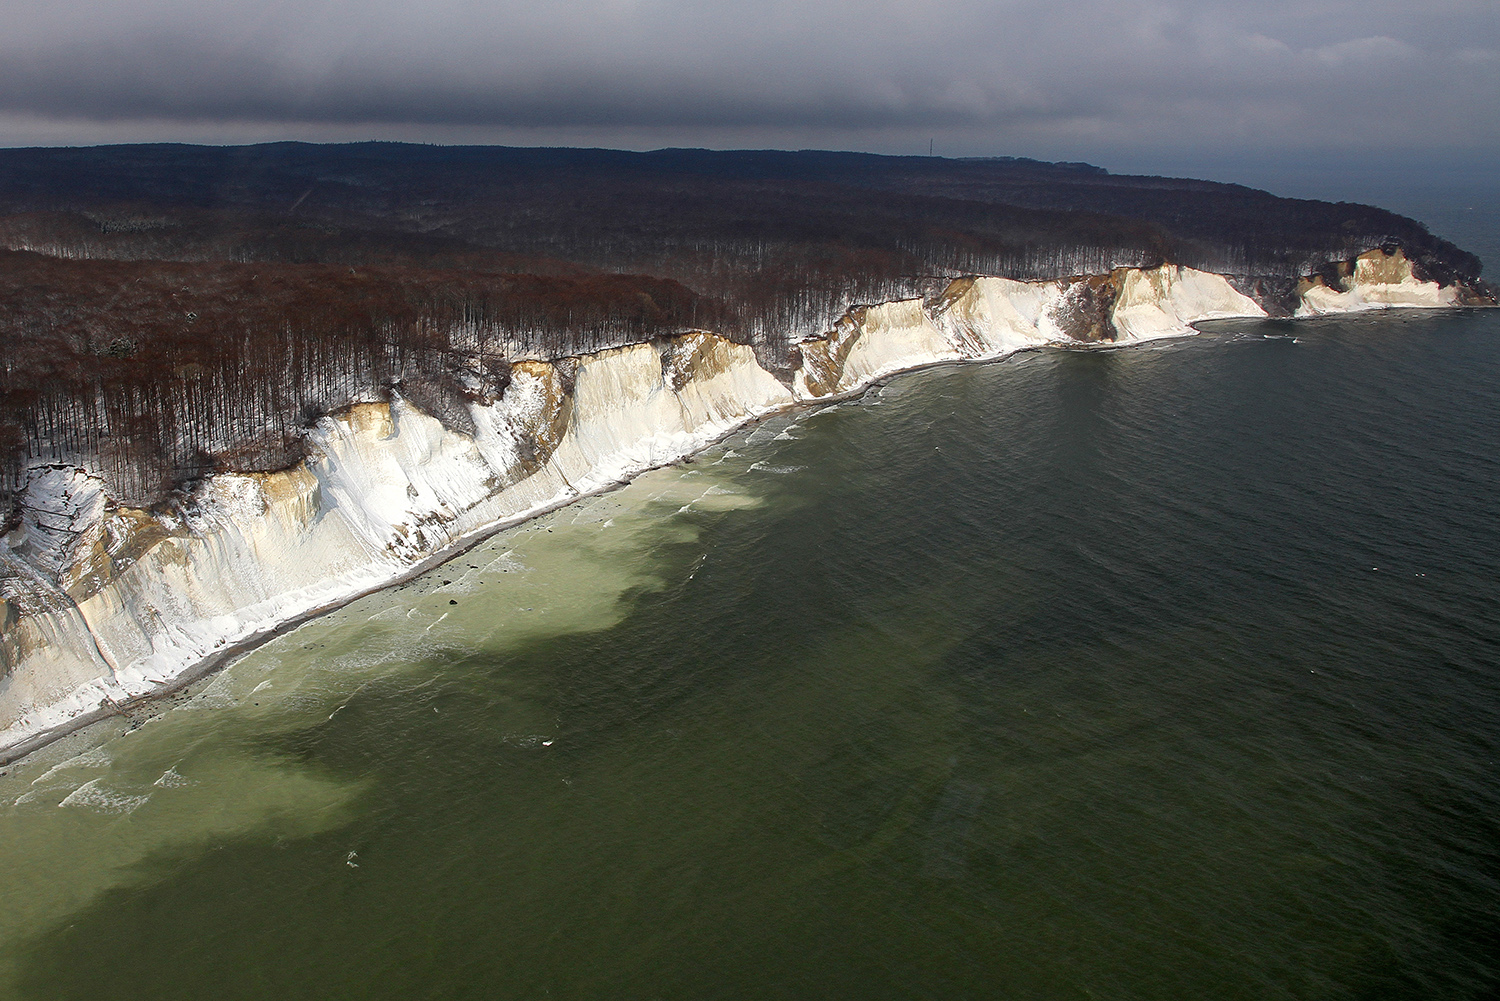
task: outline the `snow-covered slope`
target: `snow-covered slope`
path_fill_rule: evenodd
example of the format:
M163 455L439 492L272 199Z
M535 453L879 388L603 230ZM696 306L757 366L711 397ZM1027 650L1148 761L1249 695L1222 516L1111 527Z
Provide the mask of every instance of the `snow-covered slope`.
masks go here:
M0 760L129 700L161 691L286 624L393 582L443 558L465 541L690 454L745 423L786 406L850 394L898 371L941 362L991 359L1043 343L1122 343L1189 334L1198 319L1266 314L1221 276L1168 266L1063 281L1023 282L984 277L955 280L936 301L906 300L854 308L827 335L800 343L800 363L785 383L759 365L751 348L697 331L557 362L518 361L504 395L491 405L470 404L474 434L456 432L397 396L388 403L363 403L323 418L310 433L307 459L283 472L213 475L170 512L114 507L88 470L36 468L22 497L20 522L0 542ZM1361 258L1347 295L1362 297L1349 307L1314 289L1303 302L1307 312L1442 299L1395 263Z

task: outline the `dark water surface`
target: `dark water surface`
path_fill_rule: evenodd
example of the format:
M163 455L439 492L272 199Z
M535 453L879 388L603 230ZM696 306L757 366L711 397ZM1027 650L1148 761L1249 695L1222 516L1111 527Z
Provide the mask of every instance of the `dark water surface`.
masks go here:
M1219 324L1210 336L1107 354L1054 351L906 376L860 402L772 424L687 464L490 542L416 585L371 598L272 643L146 726L82 737L0 778L6 989L18 998L892 998L1481 998L1500 986L1500 315L1399 313L1367 319Z

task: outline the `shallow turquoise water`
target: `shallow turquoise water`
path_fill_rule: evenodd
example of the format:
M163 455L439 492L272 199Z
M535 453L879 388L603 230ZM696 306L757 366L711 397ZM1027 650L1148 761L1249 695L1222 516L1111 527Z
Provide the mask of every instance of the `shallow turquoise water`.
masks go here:
M1370 319L1222 324L1205 337L1135 350L1031 353L997 365L934 370L903 377L859 402L771 423L696 460L499 537L414 584L363 600L267 645L165 711L75 737L0 775L2 992L18 998L1473 998L1500 988L1500 452L1500 316L1405 313Z

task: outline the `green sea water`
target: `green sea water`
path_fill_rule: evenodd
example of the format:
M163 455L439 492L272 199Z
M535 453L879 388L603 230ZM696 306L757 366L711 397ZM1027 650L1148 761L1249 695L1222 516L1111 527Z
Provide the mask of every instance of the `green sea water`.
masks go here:
M775 419L684 463L493 538L417 581L358 601L271 642L167 705L69 737L0 774L0 997L24 999L639 998L1485 998L1500 988L1500 324L1495 313L1409 313L1341 320L1219 323L1199 338L1108 352L1046 351L902 376L859 401Z

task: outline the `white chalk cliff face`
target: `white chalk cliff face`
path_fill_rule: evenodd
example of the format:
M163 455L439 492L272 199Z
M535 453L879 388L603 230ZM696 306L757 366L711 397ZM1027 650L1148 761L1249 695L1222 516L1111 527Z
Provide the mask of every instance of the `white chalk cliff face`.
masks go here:
M1302 301L1295 315L1305 316L1397 307L1415 307L1438 308L1458 304L1458 289L1429 281L1420 281L1413 273L1410 262L1399 249L1392 255L1376 248L1361 255L1354 262L1352 270L1343 275L1340 288L1329 287L1321 278L1305 283L1298 291Z
M933 363L995 359L1028 347L1089 341L1118 344L1191 334L1196 320L1266 313L1218 275L1170 266L1071 280L1032 283L985 277L957 280L933 303L911 300L855 308L827 334L800 344L800 364L785 383L758 365L752 349L700 331L556 362L518 361L504 395L491 405L470 404L475 433L458 433L404 401L358 404L322 419L312 431L307 460L281 472L213 475L175 513L117 508L87 469L35 468L21 499L21 523L0 540L0 761L127 701L161 691L280 627L400 579L443 559L464 542L699 450L744 423L791 405L852 394L893 373ZM1360 258L1345 290L1308 286L1299 312L1315 313L1389 305L1447 305L1453 292L1415 281L1407 261L1375 253Z

